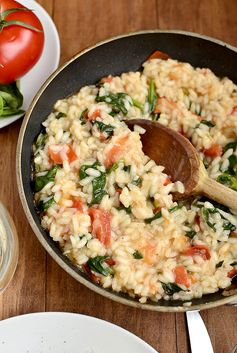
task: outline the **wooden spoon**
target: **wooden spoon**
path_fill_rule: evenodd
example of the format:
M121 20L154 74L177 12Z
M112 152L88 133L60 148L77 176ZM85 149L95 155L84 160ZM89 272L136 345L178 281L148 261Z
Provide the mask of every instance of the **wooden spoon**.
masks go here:
M141 135L141 139L144 153L154 160L157 164L165 167L165 173L171 176L172 181L181 181L184 185L186 191L182 194L177 192L173 193L173 199L178 200L190 197L192 195L202 194L236 211L237 211L237 192L234 191L210 178L207 174L206 170L195 149L188 139L175 131L160 124L160 123L142 119L126 120L127 125L131 130L136 125L140 126L147 131Z

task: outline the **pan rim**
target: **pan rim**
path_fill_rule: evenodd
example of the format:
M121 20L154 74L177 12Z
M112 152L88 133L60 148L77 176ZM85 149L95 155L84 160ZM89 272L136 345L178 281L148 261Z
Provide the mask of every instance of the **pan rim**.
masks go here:
M163 30L154 29L150 30L142 30L119 35L108 38L86 48L79 52L53 72L45 82L35 96L28 109L23 120L19 134L16 152L16 167L17 187L23 209L27 219L34 233L43 247L60 267L80 283L84 285L91 290L107 298L119 303L133 307L148 310L160 312L184 312L188 311L209 309L230 303L233 301L237 301L237 294L219 299L213 302L209 302L201 304L186 306L169 306L157 305L154 301L154 305L147 303L144 304L134 300L120 296L113 291L106 291L103 287L99 287L88 279L84 278L64 261L52 248L48 243L42 234L35 221L29 208L24 191L22 176L22 167L21 163L23 142L28 122L30 120L31 114L41 95L54 78L70 64L81 56L94 49L107 43L120 39L136 35L162 33L173 34L179 34L203 39L225 47L237 53L237 48L221 40L211 37L193 32L185 31L176 29L168 30ZM172 301L173 304L176 301Z

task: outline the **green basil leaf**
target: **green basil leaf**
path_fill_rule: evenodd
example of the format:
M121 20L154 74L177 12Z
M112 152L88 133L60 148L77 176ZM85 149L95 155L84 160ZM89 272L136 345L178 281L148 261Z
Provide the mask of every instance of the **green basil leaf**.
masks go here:
M221 261L216 264L216 268L220 268L222 266L224 262L224 260Z
M131 214L132 213L131 206L127 207L123 206L125 205L119 205L121 206L117 207L117 210L121 211L119 210L124 210L127 214Z
M219 175L216 180L224 185L225 185L230 188L236 191L237 191L237 178L228 174L229 173L223 173Z
M227 173L232 175L236 175L236 169L237 161L237 157L235 155L231 155L231 157L230 155L228 159L229 161L229 165L227 171Z
M81 115L79 119L81 121L81 125L85 125L87 121L88 109L85 109L81 114Z
M104 102L112 106L112 110L114 113L118 113L122 112L125 115L127 115L128 111L125 105L125 101L128 97L131 99L126 93L119 93L115 94L111 93L107 93L106 95L102 96L99 95L99 92L96 97L96 102Z
M96 169L97 171L97 166L99 166L100 165L98 161L96 161L96 162L90 165L82 165L80 168L79 174L80 180L82 180L87 177L89 176L87 174L86 171L88 168Z
M106 184L106 177L105 173L100 173L102 174L98 177L94 178L92 182L93 192L93 197L91 203L91 205L100 203L102 199L107 193L104 189L104 188Z
M209 227L215 231L216 231L215 224L216 223L211 223L209 220L210 213L214 213L219 212L215 209L208 209L204 207L202 210L202 214L205 221Z
M216 125L212 122L207 120L201 120L200 124L198 125L203 124L209 127L213 127Z
M170 211L171 213L176 211L182 208L184 206L180 205L177 205L169 209L169 213Z
M235 150L237 146L237 141L233 141L225 145L223 149L223 153L225 153L228 149L232 149L231 148L235 151Z
M127 165L129 166L124 166L123 169L124 171L130 173L131 169L131 165Z
M63 118L61 117L66 117L67 115L65 113L61 112L57 112L55 118L58 119Z
M234 231L236 230L236 226L232 224L232 223L228 221L224 221L223 225L223 229L225 230Z
M196 231L192 230L188 231L184 234L188 237L188 238L193 239L193 237L198 233Z
M110 258L107 256L97 256L93 258L90 258L87 262L87 264L92 271L93 269L93 271L103 275L103 276L107 276L113 274L114 272L112 268L108 265L104 261Z

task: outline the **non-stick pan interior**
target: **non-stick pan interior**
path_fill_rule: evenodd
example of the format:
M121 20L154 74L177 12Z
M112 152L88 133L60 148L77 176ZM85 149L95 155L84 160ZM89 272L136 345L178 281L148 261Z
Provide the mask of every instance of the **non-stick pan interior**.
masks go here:
M236 68L237 52L232 48L218 42L211 41L207 38L178 32L144 32L116 38L98 45L78 56L51 78L36 98L23 123L18 147L21 151L19 163L24 195L23 200L24 209L28 207L33 219L29 219L32 224L33 221L40 231L37 235L46 248L63 267L67 264L67 269L76 279L84 278L83 283L86 277L63 255L58 247L41 227L39 217L35 210L31 185L31 147L36 135L41 131L41 124L45 119L52 109L54 104L57 100L68 96L79 90L83 86L96 83L101 77L109 75L119 75L123 72L139 70L146 59L154 50L160 50L167 53L171 58L188 62L196 67L207 67L220 77L227 76L237 83L237 72ZM192 300L194 306L204 304L208 306L222 304L218 301L224 297L220 293L216 293ZM180 301L167 301L163 300L156 304L149 303L153 309L163 306L165 310L173 310L184 303ZM126 298L128 304L133 304L137 301L123 294L114 293L112 299ZM106 294L113 293L107 290L102 290ZM97 285L89 284L95 289ZM96 290L101 293L100 289Z

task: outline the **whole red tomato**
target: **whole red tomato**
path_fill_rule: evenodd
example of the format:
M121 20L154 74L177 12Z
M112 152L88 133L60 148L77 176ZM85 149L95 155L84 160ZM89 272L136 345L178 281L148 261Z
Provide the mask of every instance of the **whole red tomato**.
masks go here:
M0 9L1 13L0 22L0 83L11 83L24 75L34 66L40 57L43 49L44 41L44 35L43 28L39 20L33 12L29 10L20 10L6 14L6 11L12 9L24 8L25 7L13 0L0 0ZM19 21L30 26L34 27L34 29L30 29L20 24L15 24L11 21Z

